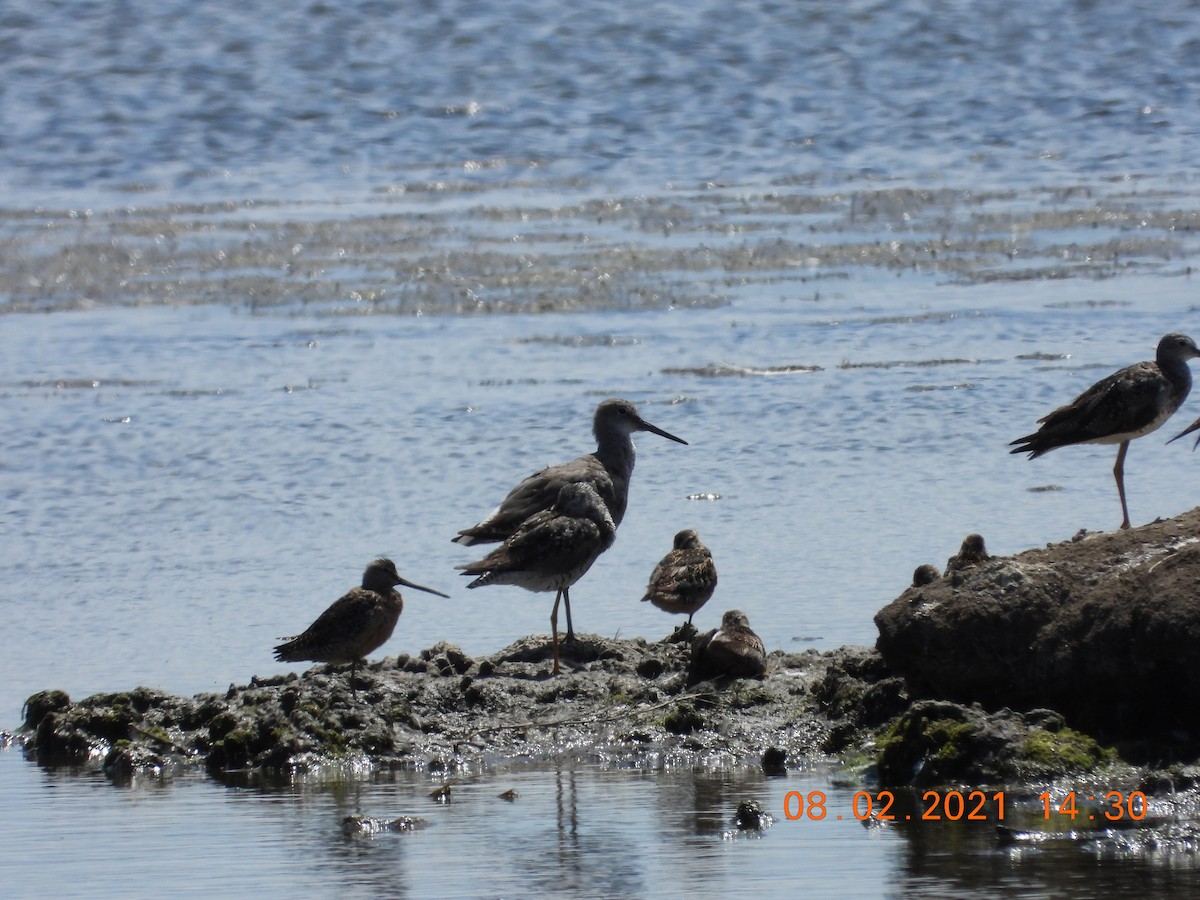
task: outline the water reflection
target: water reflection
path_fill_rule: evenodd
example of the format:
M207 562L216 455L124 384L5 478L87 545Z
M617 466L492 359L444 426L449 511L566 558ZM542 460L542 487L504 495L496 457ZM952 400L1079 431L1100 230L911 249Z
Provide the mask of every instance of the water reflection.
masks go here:
M195 893L244 892L249 884L269 896L616 896L804 892L814 896L960 897L965 896L1088 896L1101 883L1105 892L1160 895L1200 886L1194 854L1118 856L1108 839L1077 840L1058 822L1055 840L1013 843L998 832L995 814L981 822L921 819L926 800L897 791L891 824L863 823L855 816L855 787L835 785L823 771L768 778L756 769L624 769L567 758L543 764L509 764L455 777L449 803L438 803L430 794L444 780L437 774L404 771L269 784L217 785L198 775L171 780L137 779L117 788L100 776L75 770L38 768L12 750L0 752L0 788L8 800L0 829L0 878L11 884L18 871L28 889L54 893L77 877L98 891L132 890L147 877L163 877ZM411 816L422 824L411 831L347 832L342 821L352 815L388 820ZM736 832L733 815L742 800L756 800L776 821L764 831ZM792 790L806 797L824 794L825 818L786 818L784 800ZM1017 829L1046 829L1035 801L1010 804L1004 821ZM44 835L66 828L87 849L64 861ZM138 874L96 862L117 857L132 860ZM510 802L500 796L511 789L519 796Z

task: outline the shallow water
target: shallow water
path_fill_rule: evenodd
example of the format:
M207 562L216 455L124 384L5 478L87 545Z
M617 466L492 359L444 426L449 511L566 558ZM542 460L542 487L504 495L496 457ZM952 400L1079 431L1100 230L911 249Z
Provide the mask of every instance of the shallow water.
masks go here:
M629 396L648 419L690 441L686 447L643 434L629 510L615 544L574 591L576 626L589 631L656 638L679 622L638 600L651 570L680 528L695 527L713 551L722 577L717 594L696 622L712 628L725 608L741 607L771 649L873 642L872 614L905 587L916 564L944 561L971 530L983 533L992 552L1006 553L1120 522L1109 447L1074 448L1031 463L1007 454L1006 443L1032 427L1036 418L1121 362L1130 342L1114 330L1140 328L1148 352L1165 323L1183 322L1191 298L1184 279L1155 279L1155 309L1089 309L1063 328L1059 309L1014 310L1006 291L984 286L969 290L915 284L887 307L864 285L849 298L798 307L769 300L707 310L493 317L327 318L203 307L7 317L0 387L8 427L0 447L0 489L10 530L5 597L23 635L0 662L6 718L13 725L26 695L52 685L76 694L145 684L178 693L217 689L280 669L269 657L276 636L297 632L357 580L373 555L391 554L407 578L454 594L448 601L409 591L400 627L384 652L413 652L445 638L478 655L548 627L550 599L505 586L467 591L453 566L474 556L448 538L486 513L515 481L533 468L589 450L591 408L606 395ZM1167 446L1155 435L1130 450L1128 486L1134 520L1178 513L1195 504L1178 485L1195 462L1185 441ZM820 371L728 377L709 373L715 362L761 371L801 362ZM1102 296L1094 283L1054 285L1055 297Z
M713 2L579 3L567 8L548 0L422 2L264 3L249 7L226 0L206 4L122 2L48 3L3 11L0 112L6 125L0 156L4 187L22 203L60 202L90 207L107 194L195 199L302 196L315 199L429 178L488 184L518 178L595 181L622 192L657 190L667 183L754 182L810 173L921 178L970 172L974 188L1068 182L1074 177L1191 171L1200 64L1193 3L1132 2L1113 7L1077 0L1008 4L862 0L844 3Z
M868 799L855 788L830 784L827 773L809 772L776 779L745 771L631 770L578 761L549 766L506 765L453 781L448 804L432 799L443 777L402 773L271 787L225 787L197 777L114 787L102 779L28 767L13 752L0 752L0 782L15 808L37 810L41 839L19 841L0 857L0 874L8 885L36 884L39 873L53 872L56 896L136 895L379 896L498 897L514 896L777 895L914 897L1086 895L1099 881L1107 891L1162 895L1192 889L1200 880L1190 863L1128 852L1118 832L1082 842L1066 840L1067 826L1043 821L1040 802L1009 800L1002 813L1005 825L1041 839L1009 843L998 836L995 800L989 798L986 821L924 820L925 801L901 795L890 808L896 819L887 824L867 823ZM347 816L415 820L415 831L373 833L344 826ZM733 812L742 801L756 801L772 820L764 831L738 830Z
M453 567L472 556L448 540L534 468L591 450L590 417L599 399L623 395L689 447L642 435L628 512L615 544L573 592L580 630L657 639L678 622L637 599L676 530L695 527L716 556L721 586L696 623L711 628L726 608L743 608L770 649L874 642L873 613L903 589L919 562L943 563L972 530L1003 554L1119 523L1111 447L1073 447L1029 463L1006 445L1104 373L1150 355L1161 333L1196 330L1194 276L1200 218L1192 139L1200 125L1200 23L1192 4L954 3L543 4L181 4L126 1L0 9L0 248L0 568L0 609L8 625L0 666L0 727L17 727L25 697L50 686L80 696L142 684L188 695L281 670L269 651L357 581L367 560L386 552L407 578L453 594L449 601L412 591L396 634L379 654L412 653L446 638L479 655L546 628L551 598L501 586L468 592ZM117 788L92 775L40 768L0 751L0 880L40 894L176 893L509 895L514 893L663 894L752 887L771 894L942 896L1173 889L1191 882L1191 859L1144 859L1072 845L1011 852L981 833L913 826L867 831L851 820L815 828L782 819L760 837L724 840L735 798L754 796L779 817L787 789L851 795L822 771L768 781L750 770L633 772L568 757L529 767L483 762L449 808L430 806L431 773L360 776L274 788L225 788L195 776ZM1164 441L1200 413L1194 397L1174 422L1130 448L1126 480L1135 524L1191 509L1191 445ZM340 819L350 812L429 819L416 834L344 838ZM480 843L503 850L481 863Z

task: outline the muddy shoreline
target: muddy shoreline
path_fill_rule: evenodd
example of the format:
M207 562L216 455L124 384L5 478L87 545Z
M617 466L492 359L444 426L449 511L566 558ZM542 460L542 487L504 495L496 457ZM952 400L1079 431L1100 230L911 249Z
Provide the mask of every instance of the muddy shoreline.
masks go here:
M1200 731L1174 670L1133 639L1144 627L1144 617L1105 613L1149 602L1178 629L1200 627L1191 614L1192 588L1200 574L1200 552L1193 552L1199 510L1124 532L1087 535L1008 558L983 558L907 590L878 616L881 647L771 654L766 679L720 679L687 685L690 644L681 640L607 639L585 634L562 648L563 675L551 677L549 635L532 635L492 655L473 658L447 643L362 666L352 686L347 667L315 666L303 674L258 677L220 693L181 698L145 688L72 700L53 688L30 697L16 741L32 761L102 770L114 782L199 768L222 780L289 777L343 767L407 768L449 773L509 760L536 762L570 756L628 765L762 767L768 774L832 763L858 783L917 787L947 784L1000 785L1028 793L1066 778L1075 786L1088 778L1111 789L1195 797L1200 778ZM954 672L954 655L933 645L958 634L976 642L959 663L977 673L982 646L974 627L990 628L999 644L993 662L1021 670L1006 639L1028 640L1028 603L1047 598L1062 620L1081 602L1084 619L1102 621L1115 646L1134 646L1137 660L1113 660L1137 695L1180 698L1177 714L1163 729L1147 728L1144 721L1088 718L1093 706L1051 708L1037 692L1037 672L1010 684L1027 702L1007 703L999 681L984 703L969 691L982 685ZM903 646L895 617L920 622L919 640ZM1058 667L1051 683L1069 699L1069 670ZM1083 697L1097 673L1075 663ZM996 608L1017 612L1007 625L993 621ZM940 621L950 637L936 638Z

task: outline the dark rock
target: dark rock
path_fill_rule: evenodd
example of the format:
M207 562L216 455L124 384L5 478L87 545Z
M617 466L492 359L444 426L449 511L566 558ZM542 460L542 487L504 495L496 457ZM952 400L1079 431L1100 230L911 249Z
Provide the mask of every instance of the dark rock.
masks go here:
M911 785L921 787L951 783L984 784L1006 783L1016 780L1041 779L1091 771L1112 761L1116 756L1089 737L1065 728L1056 733L1026 723L1023 717L1007 709L988 714L982 708L944 701L925 700L914 703L879 739L878 776L881 784L890 786Z
M24 728L35 731L47 714L60 711L70 706L70 699L67 693L60 690L46 690L37 693L28 698L23 708Z
M786 775L787 751L777 747L769 747L763 753L759 761L764 773L770 776Z
M473 664L473 660L468 656L457 646L448 642L442 641L429 648L421 651L421 658L434 667L433 671L445 676L456 674L461 675L466 673Z
M915 693L967 703L977 701L990 709L1052 708L1074 726L1109 740L1200 742L1200 669L1191 660L1200 639L1200 546L1200 509L1177 518L1122 532L1095 534L1006 558L987 558L960 569L953 578L911 588L877 614L878 648L888 668L905 676Z
M765 812L757 801L751 800L739 802L735 815L735 825L740 830L750 830L761 831L769 827L773 822L773 818Z
M342 830L347 836L356 837L367 837L381 833L409 833L426 827L428 823L423 819L405 816L394 819L385 819L375 818L358 815L351 815L344 818L342 822Z
M665 717L663 721L663 727L672 734L681 735L688 734L704 727L706 723L705 719L690 702L681 702L674 707Z
M636 667L636 671L639 676L649 679L655 679L661 676L666 669L666 663L662 659L655 657L650 657L640 662Z

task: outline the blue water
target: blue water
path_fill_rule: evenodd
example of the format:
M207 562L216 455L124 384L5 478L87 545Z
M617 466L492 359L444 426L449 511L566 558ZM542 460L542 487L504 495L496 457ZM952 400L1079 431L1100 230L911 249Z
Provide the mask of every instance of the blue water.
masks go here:
M83 207L121 193L171 198L329 196L440 172L487 184L518 177L597 180L624 190L658 190L666 183L751 182L812 173L893 177L966 176L977 188L1134 173L1191 171L1200 79L1194 3L1128 2L1115 7L1076 0L1014 3L853 0L849 2L582 2L565 6L552 0L417 2L204 3L98 2L40 3L36 10L6 4L2 15L0 179L13 203L69 198Z
M453 594L449 601L411 591L388 656L448 639L479 655L548 628L549 598L505 586L467 592L453 567L471 557L448 538L481 517L528 471L591 450L590 413L603 397L624 396L689 447L642 435L629 508L615 544L572 593L580 630L657 639L678 623L637 598L676 530L694 527L713 551L722 579L698 626L740 607L772 650L873 643L873 613L904 589L917 563L943 563L969 531L982 532L992 553L1009 553L1120 523L1110 447L1069 448L1030 463L1005 451L1044 414L1116 367L1149 357L1163 332L1193 332L1198 195L1192 158L1200 117L1200 25L1195 4L984 3L511 4L202 4L121 2L0 5L0 417L0 608L7 624L0 662L0 727L17 727L26 696L52 686L79 696L142 684L185 695L280 671L269 651L357 581L367 560L386 552L407 578ZM991 885L1015 895L1173 877L1154 864L1096 861L1078 849L1017 856L940 831L933 865L917 827L873 836L854 823L812 834L785 820L758 839L726 841L699 784L755 781L753 773L614 773L568 759L527 770L477 772L490 799L515 782L531 802L464 805L419 834L347 841L338 829L342 814L423 815L427 775L239 790L192 778L119 790L91 775L43 770L1 751L0 880L40 894L158 893L138 873L174 880L170 893L427 893L482 840L517 862L502 870L461 866L449 895L669 893L752 884L771 895L848 890L864 896L955 896ZM1191 445L1164 441L1200 413L1195 397L1172 423L1131 447L1125 475L1135 525L1190 509ZM755 795L777 808L791 781L755 783ZM816 771L804 789L841 790Z

